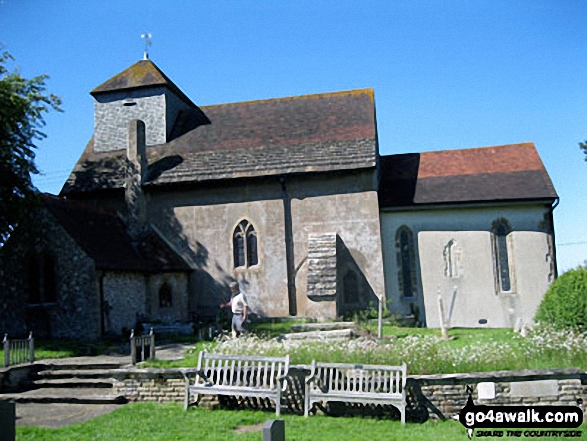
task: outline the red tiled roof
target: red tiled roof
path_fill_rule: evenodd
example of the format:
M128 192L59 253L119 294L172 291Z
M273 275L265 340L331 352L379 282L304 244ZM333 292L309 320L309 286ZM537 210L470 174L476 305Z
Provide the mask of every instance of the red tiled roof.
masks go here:
M553 199L558 197L553 185L533 143L522 143L509 145L460 150L429 152L418 154L389 155L381 157L379 197L381 207L407 206L428 204Z
M545 169L533 143L521 143L508 145L459 150L437 151L421 153L421 159L418 177L422 179L432 177L440 177L462 175L476 175L490 173L504 173L526 171L539 171Z

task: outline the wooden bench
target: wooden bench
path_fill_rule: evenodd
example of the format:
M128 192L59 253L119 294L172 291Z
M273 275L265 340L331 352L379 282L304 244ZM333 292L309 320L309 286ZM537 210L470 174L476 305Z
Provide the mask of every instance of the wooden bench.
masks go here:
M276 415L280 416L281 398L287 386L286 380L289 370L289 356L281 357L259 357L226 355L209 353L202 351L199 355L197 368L180 369L185 379L185 388L184 409L187 410L190 402L190 397L194 397L197 402L199 394L207 394L267 398L275 402L276 408Z
M311 371L305 382L305 398L304 413L307 418L313 404L321 401L325 402L332 401L349 402L367 404L390 404L396 407L400 412L401 422L405 424L406 394L405 390L406 378L406 365L398 366L370 365L359 365L335 363L321 363L314 360L311 366Z

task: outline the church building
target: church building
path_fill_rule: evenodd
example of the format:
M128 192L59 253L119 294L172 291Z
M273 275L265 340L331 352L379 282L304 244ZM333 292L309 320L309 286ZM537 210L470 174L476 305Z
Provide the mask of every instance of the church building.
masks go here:
M253 317L303 317L325 320L351 316L361 309L376 308L380 299L392 314L412 317L418 324L437 327L441 313L454 326L507 327L530 323L546 290L557 275L552 212L559 199L533 143L461 150L380 156L373 90L367 89L198 107L150 60L141 60L94 89L94 134L58 196L42 195L38 210L20 226L0 252L0 331L22 334L30 329L43 336L92 339L108 334L120 334L145 321L192 321L214 317L229 295L228 284L237 280L246 295Z

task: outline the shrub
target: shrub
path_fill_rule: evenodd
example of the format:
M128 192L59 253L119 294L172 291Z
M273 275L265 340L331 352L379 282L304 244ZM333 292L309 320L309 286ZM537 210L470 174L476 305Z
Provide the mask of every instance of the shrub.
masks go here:
M552 325L556 329L572 329L583 332L587 331L587 266L579 266L578 268L569 271L561 275L551 286L547 292L539 308L535 318L537 322L548 325Z

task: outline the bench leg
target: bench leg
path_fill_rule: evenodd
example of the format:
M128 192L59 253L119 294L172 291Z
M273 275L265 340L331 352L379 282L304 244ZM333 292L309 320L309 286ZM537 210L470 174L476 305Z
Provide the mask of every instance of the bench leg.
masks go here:
M183 409L186 410L188 409L189 403L189 381L190 380L186 379L185 384L185 389L184 402Z
M281 382L279 382L278 386L276 402L276 416L280 416L280 412L281 400L282 391Z
M310 405L310 389L308 384L305 385L304 404L304 415L306 418L309 417Z
M403 424L405 424L406 410L406 406L404 405L400 405L402 406L398 406L399 410L400 410L401 422Z

